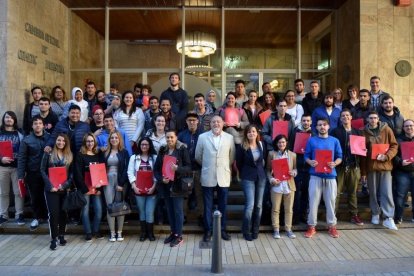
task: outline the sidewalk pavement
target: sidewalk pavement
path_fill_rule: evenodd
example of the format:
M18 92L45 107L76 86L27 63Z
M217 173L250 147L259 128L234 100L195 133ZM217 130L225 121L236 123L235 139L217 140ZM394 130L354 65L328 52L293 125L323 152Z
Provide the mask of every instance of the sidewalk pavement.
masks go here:
M261 234L257 240L250 242L245 241L240 234L232 234L232 241L223 241L223 270L225 275L257 275L265 273L269 275L408 275L414 275L414 228L406 228L396 231L381 229L343 230L339 239L333 239L325 232L320 231L313 239L303 238L303 232L297 232L297 239L290 240L282 232L282 239L274 240L269 232ZM10 235L2 234L0 238L0 267L2 275L93 275L159 275L163 274L174 275L210 275L211 249L199 249L199 242L203 236L197 234L184 235L185 242L180 248L171 248L163 243L166 234L158 235L156 242L139 242L138 236L126 236L124 242L110 242L106 240L95 240L91 243L85 243L83 235L67 235L68 244L52 252L49 248L49 235Z

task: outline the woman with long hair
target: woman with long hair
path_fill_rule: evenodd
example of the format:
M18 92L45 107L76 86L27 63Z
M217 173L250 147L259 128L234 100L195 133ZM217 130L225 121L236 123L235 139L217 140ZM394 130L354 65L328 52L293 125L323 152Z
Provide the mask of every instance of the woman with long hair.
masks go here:
M338 109L342 110L343 106L343 92L341 88L335 88L332 93L332 94L334 98L334 107L338 108Z
M101 163L103 158L99 150L98 150L96 138L93 133L90 132L84 135L80 151L76 156L76 162L74 166L74 178L76 187L84 194L87 204L82 208L81 217L83 226L86 237L85 238L86 242L91 242L93 235L98 239L103 239L103 237L99 230L99 228L102 216L101 187L91 188L93 187L88 187L88 182L84 182L90 178L90 170L89 165L94 164ZM91 226L89 215L89 209L91 203L94 210L94 218Z
M177 134L175 130L168 130L166 134L167 145L162 147L161 148L157 157L154 168L154 175L159 184L158 186L160 194L163 195L167 208L168 217L170 225L171 233L164 241L164 244L170 244L171 247L175 247L180 246L183 242L182 231L184 219L183 205L184 197L188 195L187 191L183 191L181 188L181 179L186 175L191 173L191 162L189 153L185 145L177 140ZM163 175L163 169L164 156L168 156L167 155L175 157L177 161L176 163L167 164L170 170L174 172L175 176L173 180Z
M57 116L60 119L65 110L65 107L68 101L65 90L60 86L58 85L54 87L53 86L50 97L51 108L52 110Z
M107 206L112 203L116 197L117 193L121 193L121 200L124 197L127 187L128 178L127 173L129 158L129 153L124 147L124 143L120 131L114 130L109 135L107 144L109 145L104 153L104 158L106 166L109 184L103 188L104 193ZM107 220L110 231L110 236L109 241L112 242L124 240L122 233L125 216L116 216L117 232L115 229L115 217L110 216L108 211L107 213Z
M269 110L273 111L272 112L276 110L276 100L274 94L271 92L266 92L264 95L264 102L263 111Z
M344 100L342 103L342 109L348 108L347 109L351 110L352 113L355 108L355 107L359 102L359 88L355 85L349 85L347 88L347 93L349 97L349 98Z
M273 231L273 238L277 239L281 238L279 230L279 221L280 207L283 199L285 215L285 228L287 236L292 239L296 238L296 236L292 230L292 221L293 211L294 195L296 188L294 178L297 174L296 163L296 154L288 149L288 144L287 137L281 134L275 137L273 144L274 151L269 152L267 166L267 171L268 177L271 187L271 196L272 208L271 215ZM277 159L281 159L283 158L287 158L290 178L289 180L285 180L275 179L272 168L272 160Z
M243 236L246 240L251 241L257 239L258 235L262 212L262 206L263 198L266 182L266 175L264 167L264 163L266 151L263 147L263 143L260 142L260 137L258 128L254 125L248 125L244 131L242 148L241 146L237 151L236 156L236 163L240 173L241 183L246 200L244 210L243 224L242 228Z
M161 147L167 144L166 139L166 121L165 117L161 114L157 114L154 118L154 128L148 130L145 136L149 138L151 140L154 147L156 153L158 153Z
M249 100L244 103L243 104L243 108L245 111L247 115L250 124L257 124L260 119L258 116L259 112L262 110L262 106L257 102L258 95L257 91L251 89L248 93L248 99Z
M131 146L135 145L141 135L144 128L145 120L144 114L140 108L135 106L135 97L132 91L128 90L123 93L120 107L114 114L114 119L116 123L116 127L121 129L125 131L130 142Z
M139 210L139 214L141 229L141 233L139 239L143 243L147 238L151 241L155 241L155 237L153 232L154 218L154 213L157 199L156 192L156 181L154 177L153 184L148 190L140 189L139 186L139 179L136 179L137 171L154 171L154 167L156 159L155 151L152 143L148 136L140 139L137 145L137 152L130 157L128 168L128 178L135 195L135 199Z
M44 153L41 164L41 172L45 185L45 196L49 220L49 226L51 238L50 249L55 251L58 241L61 246L65 246L67 242L64 237L66 228L67 214L62 208L66 193L66 190L72 186L72 165L73 157L70 146L70 140L66 134L58 134L53 148L50 153ZM66 171L66 180L57 187L53 186L50 179L49 168L53 168L56 167L63 167Z

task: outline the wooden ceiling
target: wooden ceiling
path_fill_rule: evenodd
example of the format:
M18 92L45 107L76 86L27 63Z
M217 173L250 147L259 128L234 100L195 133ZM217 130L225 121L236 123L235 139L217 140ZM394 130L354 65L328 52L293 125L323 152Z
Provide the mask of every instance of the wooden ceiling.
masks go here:
M225 15L225 42L227 48L276 48L291 47L296 43L297 21L297 13L293 11L272 11L226 10ZM182 10L178 9L169 10L151 9L130 10L114 9L110 11L110 40L176 40L181 33L181 26ZM293 0L178 0L109 0L109 7L139 7L160 8L179 7L183 5L190 7L242 7L246 8L287 7L294 7ZM221 36L221 10L187 9L186 14L186 31L197 30L211 33L215 35L218 43ZM302 34L304 35L313 28L336 8L346 0L301 0L301 6L305 9L302 14ZM85 8L100 8L104 7L105 0L60 0L70 8L74 8L74 12L99 33L104 36L105 11L101 9L81 9ZM306 9L326 9L319 11L311 11Z

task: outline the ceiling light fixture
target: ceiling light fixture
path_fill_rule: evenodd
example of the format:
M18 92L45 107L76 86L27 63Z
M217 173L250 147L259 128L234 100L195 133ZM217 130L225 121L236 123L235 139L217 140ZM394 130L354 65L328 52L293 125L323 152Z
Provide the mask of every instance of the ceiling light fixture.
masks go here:
M185 51L185 55L191 58L202 58L214 53L217 49L216 40L214 35L197 31L186 33L186 36L184 44ZM183 44L180 36L177 40L176 48L179 53L183 53Z

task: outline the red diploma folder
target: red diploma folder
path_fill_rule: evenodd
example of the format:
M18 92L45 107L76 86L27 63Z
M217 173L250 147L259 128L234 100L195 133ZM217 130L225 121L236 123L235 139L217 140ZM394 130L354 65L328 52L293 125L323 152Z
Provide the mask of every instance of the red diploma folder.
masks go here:
M143 96L142 103L144 107L149 108L149 96Z
M138 170L136 174L136 185L139 189L145 193L153 186L153 171L146 171Z
M272 141L277 135L281 134L286 135L284 136L288 137L288 121L273 121L272 125L273 129L272 136Z
M351 153L356 155L365 156L367 155L366 142L366 140L364 136L350 135L350 145Z
M48 170L49 179L51 183L54 188L59 188L59 186L63 184L67 179L67 176L66 167L50 167Z
M108 185L109 182L108 181L105 164L103 163L100 163L96 164L90 164L89 169L90 170L92 186L95 187L105 186Z
M332 168L328 166L329 161L330 162L333 162L333 152L330 150L315 150L315 159L318 163L318 164L315 168L315 172L320 173L330 173L332 172Z
M173 156L167 155L165 155L163 159L162 174L165 178L167 178L172 181L174 181L175 175L175 170L174 172L171 168L171 164L175 164L177 163L177 159Z
M239 110L236 108L231 108L227 107L226 109L225 107L225 120L224 120L228 127L229 126L237 126L239 123L240 122L239 117Z
M0 156L3 157L8 157L13 159L13 151L12 142L10 141L0 141Z
M289 174L288 158L283 158L281 159L276 159L272 160L272 167L274 178L279 180L281 181L285 180L289 180L291 176Z
M92 185L91 175L90 172L85 172L84 179L85 184L87 187L89 191L87 194L89 195L93 195L96 194L96 190Z
M355 129L361 130L364 129L365 126L364 119L362 118L359 119L351 120L351 127Z
M402 159L405 160L407 160L411 162L414 162L414 142L402 142L400 143Z
M18 181L18 185L20 196L21 198L25 198L27 193L26 186L25 188L24 180L20 180Z
M386 154L389 148L389 144L372 144L371 160L372 159L377 159L378 155L381 154Z
M297 132L295 137L294 152L300 154L304 154L307 142L311 136L311 133L307 133L303 132L304 133L298 132Z
M264 125L266 121L270 116L271 114L271 110L267 110L259 114L259 118L260 118L262 125Z

